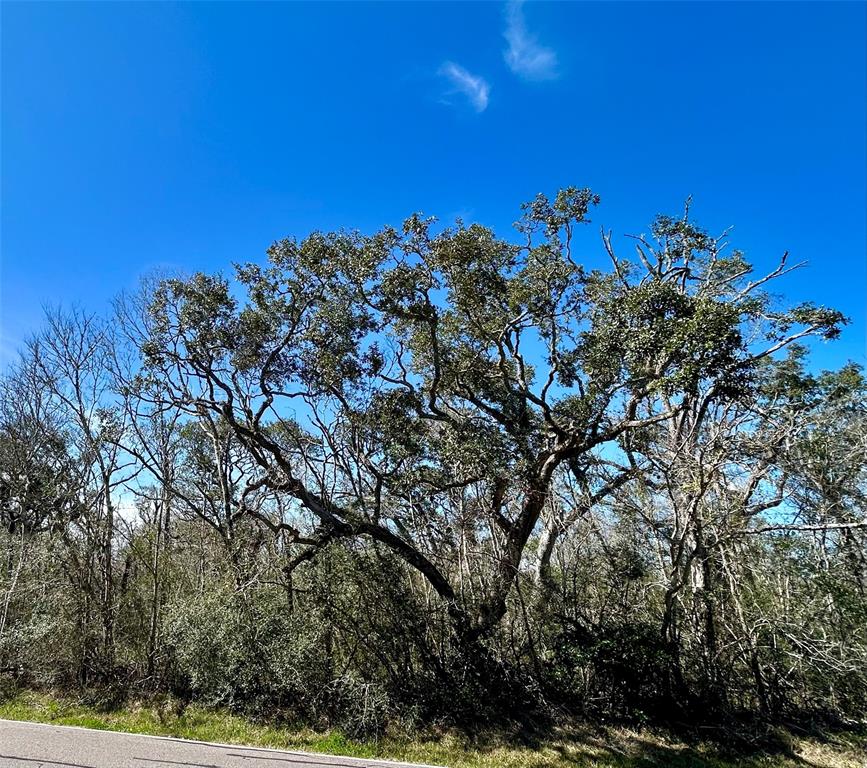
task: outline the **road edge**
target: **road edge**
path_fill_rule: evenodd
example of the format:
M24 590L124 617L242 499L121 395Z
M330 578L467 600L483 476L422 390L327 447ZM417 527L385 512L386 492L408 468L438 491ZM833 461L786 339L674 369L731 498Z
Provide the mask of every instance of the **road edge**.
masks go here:
M362 768L370 764L392 768L407 766L411 768L448 768L448 766L441 766L429 764L413 763L385 758L367 758L330 753L252 746L236 743L211 742L179 737L165 736L135 732L70 725L49 723L40 721L0 718L0 723L10 723L85 731L95 733L142 737L202 746L237 749L318 758L338 758L342 760L350 761Z

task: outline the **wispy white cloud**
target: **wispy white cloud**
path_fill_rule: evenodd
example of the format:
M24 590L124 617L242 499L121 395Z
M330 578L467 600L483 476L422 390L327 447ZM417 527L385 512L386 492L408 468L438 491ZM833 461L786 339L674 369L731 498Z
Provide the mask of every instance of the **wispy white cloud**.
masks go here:
M450 82L452 88L448 94L460 93L465 96L476 111L480 113L486 109L489 101L490 85L483 77L474 75L461 66L451 61L445 61L439 70L439 74Z
M503 34L509 46L504 52L504 57L507 64L514 73L527 80L548 80L557 78L557 56L555 50L541 45L536 38L527 29L523 9L523 0L509 0L506 9L506 28Z

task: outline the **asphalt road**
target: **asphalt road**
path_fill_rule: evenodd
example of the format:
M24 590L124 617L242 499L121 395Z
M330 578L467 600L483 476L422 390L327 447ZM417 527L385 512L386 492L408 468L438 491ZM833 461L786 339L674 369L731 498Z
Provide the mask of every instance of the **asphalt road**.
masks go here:
M214 744L158 737L14 721L0 720L0 768L160 768L306 768L419 768L419 766L393 762Z

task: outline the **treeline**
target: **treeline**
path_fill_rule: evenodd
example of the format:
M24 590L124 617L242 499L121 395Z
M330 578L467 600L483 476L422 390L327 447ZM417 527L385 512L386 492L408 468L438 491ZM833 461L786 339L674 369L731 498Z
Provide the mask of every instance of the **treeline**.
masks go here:
M815 374L803 341L835 338L845 318L810 303L784 307L773 292L792 264L758 276L740 253L682 217L658 217L648 235L627 240L634 259L620 257L609 233L593 252L579 229L598 200L590 191L571 188L524 205L515 244L476 224L442 229L418 216L369 236L346 231L276 242L265 263L238 266L231 281L215 274L148 280L137 295L121 296L105 318L76 309L53 310L1 381L0 415L0 670L19 685L109 690L121 696L160 694L372 733L395 721L412 724L576 715L592 717L694 721L746 713L772 719L820 715L849 721L867 716L867 383L857 365Z

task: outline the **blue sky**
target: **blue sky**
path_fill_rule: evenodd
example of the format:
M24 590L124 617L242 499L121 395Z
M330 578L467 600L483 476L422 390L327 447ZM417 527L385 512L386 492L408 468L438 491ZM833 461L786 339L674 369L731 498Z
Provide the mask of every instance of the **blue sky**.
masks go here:
M865 364L867 101L864 3L528 3L522 7L493 3L211 4L2 2L2 18L2 282L0 286L0 362L39 324L42 304L73 301L98 311L153 268L220 270L233 261L257 260L271 241L286 235L343 227L372 230L418 209L446 220L460 215L507 232L521 201L566 185L590 186L603 197L593 225L582 236L578 251L589 264L599 260L598 224L622 234L645 231L655 212L677 212L691 193L695 218L714 232L735 224L732 240L762 269L771 269L785 249L811 265L780 284L789 299L836 306L854 319L841 341L817 350L817 364L834 367L851 358Z

